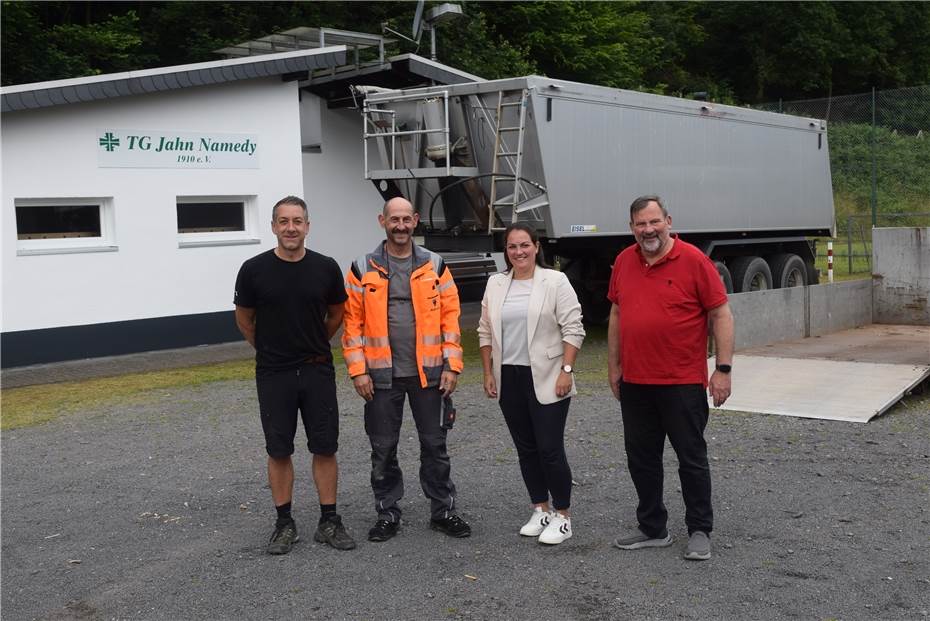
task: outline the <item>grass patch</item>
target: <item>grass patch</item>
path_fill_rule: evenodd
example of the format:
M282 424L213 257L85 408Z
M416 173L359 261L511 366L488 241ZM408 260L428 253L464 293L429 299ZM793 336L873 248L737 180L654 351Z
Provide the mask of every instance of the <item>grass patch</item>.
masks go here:
M153 390L188 388L219 381L250 380L254 378L254 359L195 366L177 369L129 374L110 377L0 390L0 430L9 430L41 424L69 414L93 409L110 403L132 401ZM464 379L467 383L480 382L482 376L477 334L475 330L465 330L462 335L466 373ZM339 383L346 378L344 364L339 347L333 347L333 355Z
M90 410L116 402L130 402L154 390L191 388L207 383L221 381L252 380L254 376L254 360L245 360L195 366L177 369L129 374L111 377L7 389L0 390L0 429L9 430L41 424L73 413ZM481 384L483 376L477 332L473 328L462 331L462 341L465 369L459 383L470 384ZM578 360L581 366L579 376L593 385L603 385L606 380L606 360L603 353L585 356L584 346ZM341 350L333 348L334 363L337 373L337 382L347 381ZM600 327L590 330L588 342L593 344L605 339L606 330ZM601 349L595 346L594 351Z
M871 278L871 245L861 241L853 241L852 246L852 261L850 270L850 260L849 247L845 240L836 240L834 244L834 281L841 281ZM815 265L820 271L820 283L827 283L827 239L823 238L818 241L817 247L818 255L815 260Z
M109 402L134 398L146 392L158 389L190 387L218 381L254 379L254 360L246 360L160 371L149 372L70 382L6 389L2 390L2 413L0 417L0 429L7 430L40 424L71 413L94 408Z

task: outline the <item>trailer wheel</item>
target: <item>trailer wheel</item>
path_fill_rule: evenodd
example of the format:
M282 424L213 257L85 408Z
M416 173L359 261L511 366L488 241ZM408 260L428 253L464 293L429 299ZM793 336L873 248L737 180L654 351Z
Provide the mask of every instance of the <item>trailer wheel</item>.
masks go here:
M805 262L806 267L808 279L808 285L814 285L819 284L820 280L820 273L818 268L812 263Z
M775 288L782 288L804 286L808 284L808 272L806 264L798 255L789 253L772 255L768 260L771 271Z
M609 272L602 274L598 272L598 263L595 259L587 258L576 258L568 261L562 269L568 278L575 291L582 309L583 320L586 325L606 325L609 318L611 303L606 297L607 284L609 277Z
M733 284L736 292L745 292L772 289L772 275L768 263L759 256L743 256L734 258L729 262L729 267L732 277Z
M720 261L714 261L714 264L725 288L727 294L734 293L733 284L733 280L730 271L724 263Z

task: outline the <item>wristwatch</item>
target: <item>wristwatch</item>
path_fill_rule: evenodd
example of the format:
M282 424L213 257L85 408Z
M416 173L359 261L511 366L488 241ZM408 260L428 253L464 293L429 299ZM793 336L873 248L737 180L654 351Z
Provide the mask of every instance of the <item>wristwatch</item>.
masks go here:
M570 365L566 364L561 367L561 370L566 373L571 374L573 373L573 367Z
M716 370L724 374L728 374L731 373L732 369L732 365L728 364L717 364L716 366Z

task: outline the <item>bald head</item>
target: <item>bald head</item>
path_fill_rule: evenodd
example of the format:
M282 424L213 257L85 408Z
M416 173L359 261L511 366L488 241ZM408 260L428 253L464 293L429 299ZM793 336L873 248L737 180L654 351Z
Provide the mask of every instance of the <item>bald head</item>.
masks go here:
M414 209L411 203L406 199L402 197L396 197L385 202L382 213L384 217L388 217L391 212L398 213L402 211L408 212L410 214L414 214Z
M408 256L412 250L413 242L413 235L419 221L419 217L410 202L401 196L388 200L385 204L381 215L379 213L379 222L386 232L388 252L394 256L401 257Z

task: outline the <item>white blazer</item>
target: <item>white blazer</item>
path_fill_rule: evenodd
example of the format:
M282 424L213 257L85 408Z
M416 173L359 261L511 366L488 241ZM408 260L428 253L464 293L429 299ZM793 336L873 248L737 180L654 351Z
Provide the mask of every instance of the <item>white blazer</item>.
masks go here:
M528 349L537 400L542 404L553 403L562 399L556 396L556 382L563 363L563 341L580 349L585 335L582 320L581 306L567 277L559 271L543 268L537 265L534 271L533 282L528 305L527 328ZM501 387L502 330L502 309L513 275L512 270L507 273L495 274L489 278L483 298L478 330L480 347L491 346L493 375L499 392ZM572 390L566 397L577 394L573 380Z

